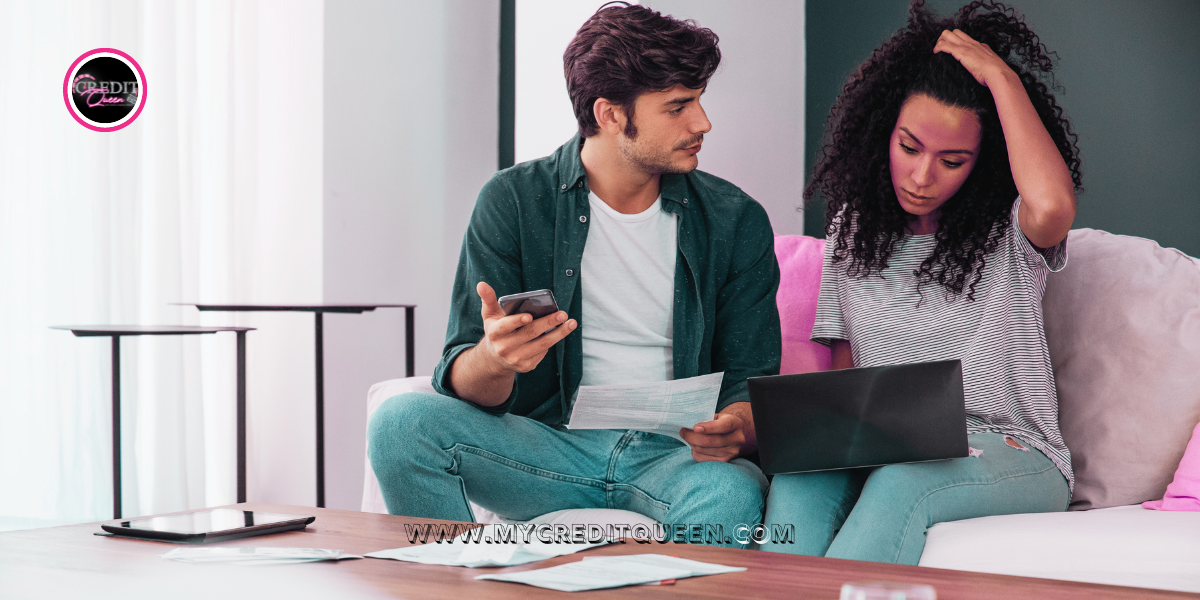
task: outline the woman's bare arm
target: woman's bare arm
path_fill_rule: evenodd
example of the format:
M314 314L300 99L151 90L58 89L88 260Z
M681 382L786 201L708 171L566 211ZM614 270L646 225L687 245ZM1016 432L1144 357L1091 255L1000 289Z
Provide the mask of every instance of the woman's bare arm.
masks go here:
M850 343L845 340L832 340L831 346L832 356L831 370L854 368L854 365Z

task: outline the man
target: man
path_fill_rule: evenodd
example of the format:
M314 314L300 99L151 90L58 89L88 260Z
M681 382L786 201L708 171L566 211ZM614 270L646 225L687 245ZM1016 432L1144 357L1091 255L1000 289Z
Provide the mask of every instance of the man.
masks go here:
M744 457L757 449L744 379L779 372L780 332L775 297L779 276L769 221L763 208L732 184L695 170L704 135L711 128L699 99L721 59L715 33L640 6L604 6L582 26L563 58L580 134L552 155L499 172L482 189L462 245L444 354L432 380L440 395L408 394L389 399L371 419L369 456L391 513L471 522L469 500L502 516L524 520L555 510L586 507L630 509L671 525L720 526L725 537L707 542L732 544L733 527L759 523L767 482L759 469ZM569 430L565 428L578 386L664 381L724 371L716 418L680 432L686 443L659 434L617 430ZM551 288L563 311L537 319L523 313L505 317L496 295Z

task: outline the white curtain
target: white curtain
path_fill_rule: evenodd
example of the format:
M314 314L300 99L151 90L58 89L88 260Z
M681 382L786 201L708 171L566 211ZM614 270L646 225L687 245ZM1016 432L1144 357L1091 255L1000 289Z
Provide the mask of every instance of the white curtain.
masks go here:
M111 517L109 338L78 338L48 326L78 324L244 324L261 328L249 333L250 499L311 503L312 359L311 320L279 315L202 313L170 302L304 302L321 300L322 0L204 0L200 1L0 0L0 213L0 529ZM124 515L138 515L234 502L234 336L224 335L123 338ZM121 49L139 62L146 75L146 105L138 120L121 131L101 134L81 127L66 111L61 89L68 66L82 53L101 46Z

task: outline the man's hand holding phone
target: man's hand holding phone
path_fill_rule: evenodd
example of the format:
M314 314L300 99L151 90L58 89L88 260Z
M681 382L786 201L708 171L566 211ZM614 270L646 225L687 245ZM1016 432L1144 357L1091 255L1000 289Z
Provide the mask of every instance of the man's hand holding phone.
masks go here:
M482 406L498 406L510 396L516 372L530 372L542 361L549 349L576 329L579 324L562 311L556 310L538 319L527 313L506 314L491 286L485 282L479 282L476 289L481 299L484 335L475 347L458 356L451 368L451 385L459 397Z
M569 320L566 311L555 310L544 316L537 318L527 312L516 312L510 315L506 314L490 285L481 281L476 287L482 303L482 314L485 333L478 346L499 369L512 372L529 372L538 365L551 347L571 333L578 326L575 320ZM554 307L552 294L548 303L539 306ZM564 323L564 327L549 331ZM519 305L515 310L523 310Z

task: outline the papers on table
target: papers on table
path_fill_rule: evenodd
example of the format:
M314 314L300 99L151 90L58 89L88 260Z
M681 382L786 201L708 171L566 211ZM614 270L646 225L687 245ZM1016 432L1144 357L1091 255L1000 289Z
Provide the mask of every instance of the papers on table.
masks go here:
M433 543L368 553L365 557L397 560L427 564L474 567L512 566L572 553L606 544L608 540L595 543L556 543L543 541L521 529L539 527L532 524L492 524L460 535L451 542L443 543Z
M569 592L610 588L698 576L743 571L742 567L732 567L655 554L641 554L609 557L598 557L547 568L514 573L478 576L474 579L487 579L513 582Z
M680 439L679 430L713 419L724 373L714 373L708 375L655 383L602 386L580 386L567 427L571 429L628 429L652 432Z
M212 547L202 547L200 548L177 548L161 556L165 558L182 562L199 563L231 563L246 565L288 564L332 560L353 559L362 558L362 556L345 554L339 549L297 548Z

